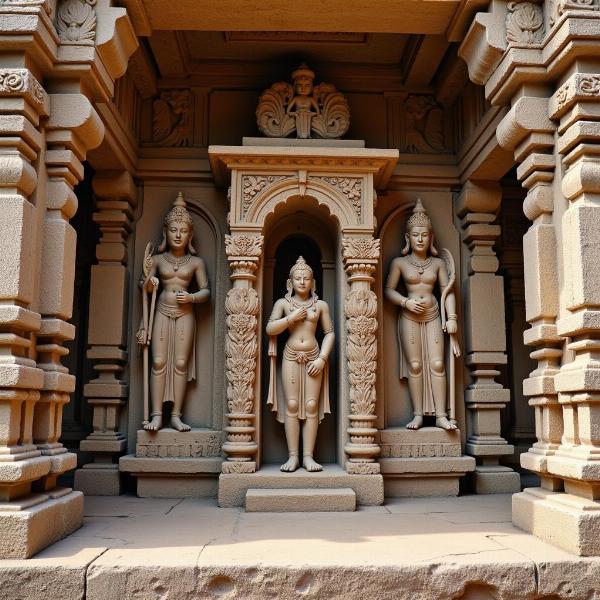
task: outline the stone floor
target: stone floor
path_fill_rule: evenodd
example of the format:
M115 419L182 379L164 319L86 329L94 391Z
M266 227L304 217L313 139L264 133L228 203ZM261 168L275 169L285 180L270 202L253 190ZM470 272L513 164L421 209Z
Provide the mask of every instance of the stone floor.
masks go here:
M0 560L0 599L5 600L53 599L134 600L188 600L204 598L283 599L357 598L383 600L534 600L600 600L600 559L581 559L557 549L513 527L510 520L510 495L388 500L384 507L362 508L354 513L246 513L240 509L219 509L213 500L142 499L130 496L86 498L84 528L29 560Z

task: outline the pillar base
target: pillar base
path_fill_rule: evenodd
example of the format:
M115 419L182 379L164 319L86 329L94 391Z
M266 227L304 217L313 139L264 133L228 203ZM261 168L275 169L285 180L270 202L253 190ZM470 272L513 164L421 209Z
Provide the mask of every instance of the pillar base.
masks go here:
M527 488L522 492L514 495L512 501L512 520L515 525L550 543L579 556L600 556L600 538L598 534L600 527L600 503L562 492L554 492L539 488Z
M93 495L104 496L117 496L123 494L123 477L117 464L108 464L104 465L100 464L90 463L75 471L74 489L82 492L87 496Z
M0 538L2 542L0 546L0 558L24 559L32 556L51 544L65 537L80 527L83 522L83 494L77 491L73 491L69 488L57 488L45 494L33 494L15 501L0 504Z
M472 475L473 479L475 493L480 494L517 493L521 491L521 483L519 474L508 467L495 465L488 466L482 465L478 465Z

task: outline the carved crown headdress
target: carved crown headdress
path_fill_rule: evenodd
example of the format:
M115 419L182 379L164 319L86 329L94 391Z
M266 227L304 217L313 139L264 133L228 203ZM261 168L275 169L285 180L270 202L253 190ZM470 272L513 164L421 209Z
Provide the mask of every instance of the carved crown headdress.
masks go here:
M305 270L313 274L313 270L308 264L302 256L299 256L295 264L291 268L289 273L289 277L292 278L295 271L298 270Z
M405 232L406 244L402 252L403 255L407 255L410 251L410 243L409 238L410 232L413 227L427 227L430 233L430 243L429 250L432 255L437 256L438 252L434 244L434 235L432 223L424 207L420 198L416 202L411 215L406 223L406 230Z
M179 192L175 200L171 209L164 218L165 226L173 222L184 222L192 226L193 224L192 218L186 206L186 203L183 197L183 193Z
M315 74L305 63L301 63L301 65L297 69L292 72L292 80L296 81L294 80L301 78L307 78L314 81Z
M289 277L286 284L287 292L285 297L290 303L293 289L292 281L295 271L301 270L309 272L313 278L311 293L311 296L314 303L319 299L316 293L316 282L314 279L314 274L312 269L302 256L299 256L295 264L291 268L289 273Z

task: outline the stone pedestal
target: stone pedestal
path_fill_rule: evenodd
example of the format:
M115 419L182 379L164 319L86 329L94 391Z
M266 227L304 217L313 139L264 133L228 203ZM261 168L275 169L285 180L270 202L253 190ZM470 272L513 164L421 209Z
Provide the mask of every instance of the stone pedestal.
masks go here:
M280 471L279 465L268 465L263 467L255 473L222 473L219 478L218 502L220 507L227 508L244 506L247 490L269 489L282 490L303 489L307 490L324 489L338 489L342 488L351 489L356 493L356 505L371 506L383 505L384 496L383 477L377 474L348 474L343 468L336 464L326 464L321 472L312 473L300 468L292 473L284 473Z
M434 427L424 427L415 431L402 428L385 429L380 432L381 459L380 463L385 485L385 496L392 497L456 496L459 492L459 481L461 477L475 469L475 458L462 455L461 443L459 430L449 431Z
M166 428L156 432L138 430L137 434L136 453L121 457L119 461L119 471L128 472L137 478L137 492L139 497L215 497L217 488L217 475L222 470L221 446L222 436L221 432L208 429L193 429L187 432L179 432L173 429Z

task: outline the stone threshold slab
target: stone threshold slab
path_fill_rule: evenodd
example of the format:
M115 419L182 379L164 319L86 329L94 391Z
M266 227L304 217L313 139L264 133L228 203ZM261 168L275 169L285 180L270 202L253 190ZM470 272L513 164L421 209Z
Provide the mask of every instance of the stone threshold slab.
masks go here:
M246 512L341 512L354 511L356 507L356 493L350 488L315 489L307 488L298 489L249 489L246 494L245 501Z

